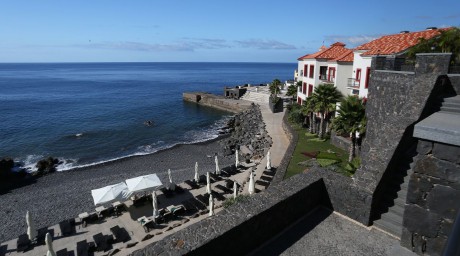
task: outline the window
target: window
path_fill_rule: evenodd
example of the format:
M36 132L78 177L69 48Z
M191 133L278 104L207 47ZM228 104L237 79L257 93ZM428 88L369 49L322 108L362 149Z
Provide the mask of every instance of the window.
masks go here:
M302 104L302 100L299 96L297 99L297 102L300 106Z
M327 78L327 66L320 66L320 75L319 79L322 80L326 80Z
M310 65L309 70L309 78L314 78L314 65Z
M308 92L308 96L311 96L313 91L313 85L311 84L309 84Z
M303 83L302 92L304 94L306 94L306 83Z
M308 65L304 65L304 74L303 74L306 78L307 74Z
M370 75L370 67L367 67L366 69L366 73L365 88L367 89L368 87Z
M360 81L361 79L361 70L359 67L356 71L356 76L355 77L356 81Z
M335 77L336 69L335 67L329 67L328 78L326 79L330 82L334 82L335 81Z

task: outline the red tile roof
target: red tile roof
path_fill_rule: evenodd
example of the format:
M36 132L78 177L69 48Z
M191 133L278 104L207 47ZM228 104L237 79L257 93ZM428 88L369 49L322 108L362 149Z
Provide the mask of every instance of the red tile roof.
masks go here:
M338 58L346 53L348 53L349 49L345 48L345 44L341 43L342 42L337 42L333 44L328 48L326 48L322 46L318 52L300 57L298 60L309 59L329 59L329 60Z
M345 53L338 57L334 59L328 61L346 62L353 62L354 58L353 50L347 49L347 51Z
M402 33L390 35L383 36L370 42L366 43L355 48L357 50L369 50L361 54L365 56L374 55L380 54L381 55L388 55L400 53L418 44L420 39L420 38L429 39L440 34L440 31L451 29L449 28L446 29L433 29L416 32L406 33Z

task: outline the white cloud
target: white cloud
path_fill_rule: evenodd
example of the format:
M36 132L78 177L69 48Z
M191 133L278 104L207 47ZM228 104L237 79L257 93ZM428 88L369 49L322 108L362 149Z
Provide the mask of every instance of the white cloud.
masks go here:
M244 48L255 48L263 50L269 49L282 50L287 50L296 49L298 48L293 45L288 44L278 41L274 40L254 39L249 39L247 40L235 41L238 45Z
M380 37L382 35L360 35L352 36L332 35L327 35L329 36L325 36L325 39L333 43L336 42L341 42L345 43L347 48L352 48L371 41Z

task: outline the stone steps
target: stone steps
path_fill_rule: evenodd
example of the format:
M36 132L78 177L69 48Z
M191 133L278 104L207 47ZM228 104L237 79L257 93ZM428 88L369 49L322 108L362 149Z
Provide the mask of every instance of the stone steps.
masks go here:
M241 98L241 99L258 103L268 103L269 101L269 97L270 97L269 93L266 92L262 90L260 90L257 92L252 90L248 90Z
M388 182L387 186L387 190L385 196L382 200L381 207L380 209L382 212L379 219L374 221L374 225L379 228L397 237L401 237L404 212L406 201L409 180L412 173L412 168L414 164L411 157L405 165L401 165L399 172L393 176L393 179Z
M444 98L442 103L441 110L442 112L446 112L456 114L460 114L460 96L458 95L453 97Z

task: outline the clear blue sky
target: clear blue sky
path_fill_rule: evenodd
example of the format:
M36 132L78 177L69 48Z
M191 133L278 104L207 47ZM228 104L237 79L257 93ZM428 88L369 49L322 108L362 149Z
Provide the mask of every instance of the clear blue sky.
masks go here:
M146 61L150 62L165 61L191 61L296 62L296 58L305 54L315 52L322 44L329 45L336 41L342 41L350 48L385 34L397 33L403 30L418 31L430 27L460 26L460 0L382 0L351 1L335 0L323 1L289 0L276 1L260 0L234 0L228 1L190 0L79 0L75 1L49 0L1 0L0 5L0 62L67 62Z

